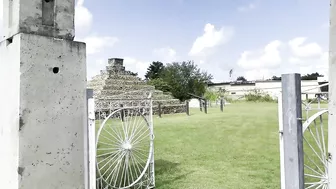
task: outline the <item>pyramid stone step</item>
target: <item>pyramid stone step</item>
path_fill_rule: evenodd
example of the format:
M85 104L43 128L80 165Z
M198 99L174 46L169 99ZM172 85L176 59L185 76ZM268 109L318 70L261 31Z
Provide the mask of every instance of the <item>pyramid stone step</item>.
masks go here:
M158 94L160 95L153 95L153 100L165 100L174 99L172 96L163 94Z
M137 81L141 81L141 79L135 76L131 75L111 75L106 79L109 80L122 80Z
M113 79L109 79L105 80L105 83L107 86L116 84L125 85L147 85L147 83L143 81L139 80L129 80Z
M126 91L143 90L154 91L155 89L155 87L154 86L146 85L124 85L116 84L112 84L110 85L105 85L103 90L117 90Z
M159 95L163 95L163 92L158 90L155 90L152 92L153 96Z

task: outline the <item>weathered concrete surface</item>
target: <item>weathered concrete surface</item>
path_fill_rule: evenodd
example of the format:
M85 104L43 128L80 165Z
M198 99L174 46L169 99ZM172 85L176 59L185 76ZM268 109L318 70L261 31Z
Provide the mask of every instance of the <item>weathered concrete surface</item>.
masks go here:
M1 99L0 116L1 122L0 126L2 145L0 149L4 148L1 153L1 158L5 158L0 169L0 187L8 189L59 189L84 189L84 183L84 132L84 128L87 124L86 98L86 57L85 44L71 41L58 40L53 38L27 34L14 35L12 44L1 43L0 58L0 86L7 91ZM4 154L10 154L7 158Z
M75 0L28 0L3 0L4 2L3 11L4 9L4 16L3 20L4 24L4 29L5 40L19 33L25 33L34 34L59 38L70 40L73 40L75 35L74 17L75 17L74 10L75 12Z

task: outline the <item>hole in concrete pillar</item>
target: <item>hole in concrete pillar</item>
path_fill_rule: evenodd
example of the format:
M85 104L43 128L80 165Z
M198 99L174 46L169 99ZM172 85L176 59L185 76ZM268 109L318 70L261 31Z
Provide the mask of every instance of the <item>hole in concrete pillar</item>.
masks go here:
M6 40L7 45L11 45L9 44L13 43L13 37L9 38Z
M53 70L54 75L55 74L59 73L59 67L54 67Z
M43 25L54 26L55 14L55 1L53 0L42 0L42 23Z

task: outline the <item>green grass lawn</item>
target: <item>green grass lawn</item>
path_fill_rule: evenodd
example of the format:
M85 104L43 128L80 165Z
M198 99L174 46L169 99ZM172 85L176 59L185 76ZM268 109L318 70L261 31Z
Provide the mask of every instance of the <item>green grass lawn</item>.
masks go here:
M247 189L255 188L266 189L280 188L280 166L277 112L277 107L276 103L236 103L225 106L224 112L220 112L219 108L210 108L207 115L196 109L191 109L191 116L181 115L166 115L162 118L154 118L155 146L155 163L156 183L157 189L201 189L205 188L210 189L228 188Z
M220 112L219 107L209 109L207 114L196 109L191 109L191 116L183 114L165 115L161 118L154 116L155 149L155 180L157 189L259 189L275 189L280 188L280 164L277 103L236 103L227 105L224 109L224 112Z

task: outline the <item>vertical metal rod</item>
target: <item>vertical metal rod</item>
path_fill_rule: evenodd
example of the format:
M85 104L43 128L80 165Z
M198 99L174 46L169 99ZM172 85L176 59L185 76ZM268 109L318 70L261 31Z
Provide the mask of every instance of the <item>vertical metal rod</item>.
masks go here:
M152 139L153 141L155 137L154 134L154 130L153 113L153 102L152 93L150 93L150 104L149 102L150 108L149 106L150 110L149 115L150 116L150 120L151 134ZM151 144L153 145L152 148L153 149L151 159L151 171L150 169L152 176L152 183L155 188L155 171L154 154L154 142Z
M224 102L223 98L221 98L220 101L220 108L221 112L223 112Z
M187 100L186 103L186 113L189 117L190 115L189 102L189 100Z
M87 98L88 116L87 114L88 120L88 137L87 135L88 143L88 147L89 151L88 158L89 165L88 168L89 176L88 181L89 189L96 189L96 149L95 142L96 144L95 133L95 114L94 105L93 90L91 89L87 89Z
M328 167L329 188L331 189L336 188L336 164L333 160L336 155L336 138L331 136L334 136L336 132L336 85L336 46L336 0L330 0L330 11L329 9L330 14L329 43L329 85L328 92L329 90L328 98L329 96L328 111L329 109L328 118L328 152L330 155L330 161Z
M284 183L285 189L304 189L304 173L303 150L303 142L302 119L302 110L301 87L301 79L300 74L283 74L282 77L282 98L283 138L284 167Z
M124 121L125 113L123 109L121 112L121 119L123 123ZM123 108L124 107L123 104L120 104L120 107Z
M321 106L320 107L321 95L319 94L317 95L318 105L318 110L320 110Z
M285 189L285 175L284 160L283 137L283 119L282 102L282 94L279 94L278 97L278 112L279 130L279 138L280 146L279 144L280 150L280 165L281 183L281 189Z
M161 104L159 101L158 106L158 114L160 118L162 117L162 113Z

